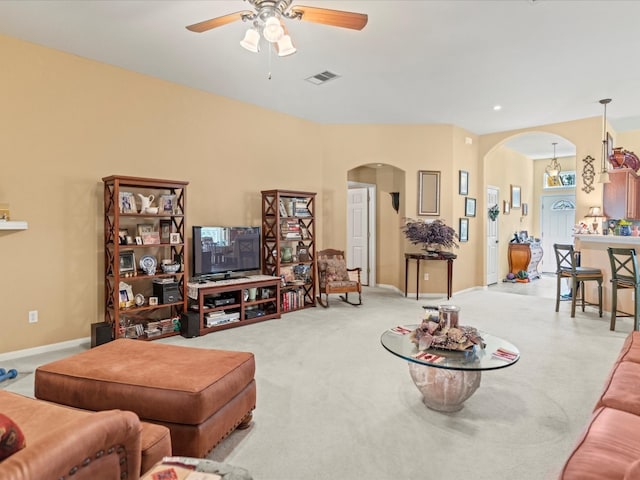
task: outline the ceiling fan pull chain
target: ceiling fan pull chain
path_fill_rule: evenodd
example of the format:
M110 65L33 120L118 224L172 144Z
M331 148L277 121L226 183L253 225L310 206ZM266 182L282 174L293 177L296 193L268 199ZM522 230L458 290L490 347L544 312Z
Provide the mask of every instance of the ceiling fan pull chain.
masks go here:
M268 80L271 80L272 76L271 69L271 50L272 50L269 45L268 50Z

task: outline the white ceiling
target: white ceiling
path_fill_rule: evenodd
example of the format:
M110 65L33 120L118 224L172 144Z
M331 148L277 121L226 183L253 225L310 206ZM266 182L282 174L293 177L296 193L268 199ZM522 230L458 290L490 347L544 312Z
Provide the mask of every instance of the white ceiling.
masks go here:
M242 0L90 0L1 0L0 5L0 33L321 123L342 124L455 124L478 135L602 115L601 98L613 98L606 115L616 132L640 128L640 65L638 61L640 1L622 0L355 0L348 1L294 0L296 4L367 13L370 21L362 32L292 20L285 22L299 53L281 59L264 48L256 55L238 46L248 25L240 21L200 34L187 31L184 26L251 7ZM512 142L511 147L533 157L551 157L553 141L559 141L558 156L572 155L567 140L541 136ZM328 69L342 77L317 87L303 79Z

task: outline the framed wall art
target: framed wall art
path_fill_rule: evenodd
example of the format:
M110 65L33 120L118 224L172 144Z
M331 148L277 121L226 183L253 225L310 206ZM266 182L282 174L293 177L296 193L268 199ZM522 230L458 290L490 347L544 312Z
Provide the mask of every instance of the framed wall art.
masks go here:
M476 199L474 198L466 197L465 200L465 216L470 217L475 217L476 215Z
M467 171L460 170L459 173L459 194L462 195L468 195L468 175L469 175Z
M440 171L418 171L418 215L440 216Z
M511 208L514 209L520 209L521 207L521 187L516 185L511 185Z
M504 200L503 203L503 213L505 214L509 214L510 210L510 202L506 200Z
M522 215L524 216L528 215L528 204L526 203L522 203Z
M458 234L460 243L461 242L466 242L468 241L468 237L469 219L467 218L460 218L459 223L459 232Z

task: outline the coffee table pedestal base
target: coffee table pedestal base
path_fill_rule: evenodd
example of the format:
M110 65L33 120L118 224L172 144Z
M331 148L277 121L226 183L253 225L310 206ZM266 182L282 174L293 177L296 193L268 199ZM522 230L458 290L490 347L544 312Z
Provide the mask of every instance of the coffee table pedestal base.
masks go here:
M481 371L459 370L453 370L431 367L410 362L409 367L410 374L416 386L423 396L423 402L427 407L437 411L446 412L453 412L461 410L465 401L478 389L481 379Z

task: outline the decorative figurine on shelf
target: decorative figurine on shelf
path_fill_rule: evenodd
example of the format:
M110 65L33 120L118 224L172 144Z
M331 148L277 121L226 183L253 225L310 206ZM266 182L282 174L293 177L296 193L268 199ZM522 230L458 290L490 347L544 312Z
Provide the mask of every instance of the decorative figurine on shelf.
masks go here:
M141 207L140 212L143 213L157 213L158 210L157 207L152 207L152 203L155 198L156 197L152 194L147 197L141 194L138 194L139 197L141 201ZM147 211L151 208L155 208L155 212L149 212Z

